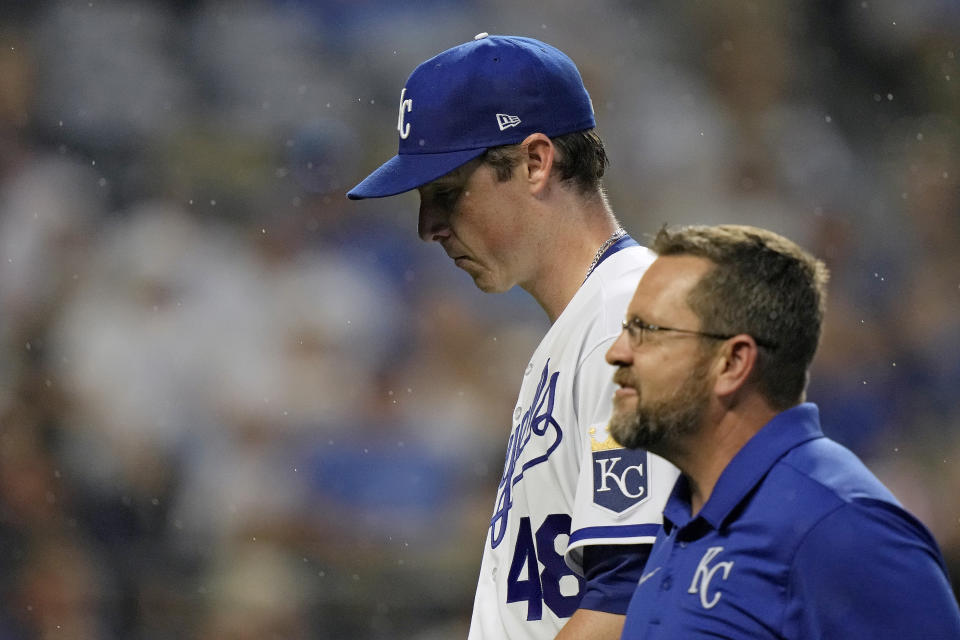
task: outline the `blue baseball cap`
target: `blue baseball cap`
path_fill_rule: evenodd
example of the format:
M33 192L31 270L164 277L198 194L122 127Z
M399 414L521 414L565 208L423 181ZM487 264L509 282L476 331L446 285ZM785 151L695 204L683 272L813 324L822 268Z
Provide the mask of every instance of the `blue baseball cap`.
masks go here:
M427 184L481 155L490 147L519 143L532 133L539 132L551 137L596 127L591 101L574 62L561 51L535 39L512 36L490 36L482 32L471 41L445 51L419 65L409 77L402 91L398 116L399 152L346 194L351 199L377 198L399 194Z

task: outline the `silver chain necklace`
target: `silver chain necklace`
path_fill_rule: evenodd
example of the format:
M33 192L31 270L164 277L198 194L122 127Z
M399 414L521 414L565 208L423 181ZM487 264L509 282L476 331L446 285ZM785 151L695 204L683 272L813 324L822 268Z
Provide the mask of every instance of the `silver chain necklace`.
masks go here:
M624 236L626 232L623 228L618 226L612 235L600 246L586 272L583 282L585 282L589 277L598 264L605 251L614 243L619 239Z

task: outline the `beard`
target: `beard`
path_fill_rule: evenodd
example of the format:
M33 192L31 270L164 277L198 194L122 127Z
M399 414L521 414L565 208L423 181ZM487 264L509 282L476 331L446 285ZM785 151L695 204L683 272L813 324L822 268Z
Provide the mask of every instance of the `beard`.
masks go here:
M703 358L680 386L667 398L644 405L639 385L633 385L637 392L637 403L635 411L614 411L609 424L609 431L614 440L626 448L634 449L641 448L661 455L683 448L682 440L700 431L710 402L710 389L708 385L709 359Z

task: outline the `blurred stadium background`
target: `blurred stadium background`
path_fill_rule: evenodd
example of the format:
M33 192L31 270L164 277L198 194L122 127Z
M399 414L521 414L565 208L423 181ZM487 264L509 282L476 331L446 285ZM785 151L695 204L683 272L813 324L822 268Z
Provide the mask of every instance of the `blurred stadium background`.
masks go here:
M796 0L474 2L359 0L232 2L67 1L2 2L0 39L0 639L464 638L485 530L522 368L547 323L543 313L521 292L485 297L433 247L415 237L417 195L348 204L343 192L395 151L396 106L403 80L417 63L482 31L536 36L570 53L586 78L613 164L605 184L622 224L639 239L667 223L749 222L784 232L825 258L833 272L828 324L810 388L829 433L858 452L938 537L957 583L960 570L960 8L954 0Z

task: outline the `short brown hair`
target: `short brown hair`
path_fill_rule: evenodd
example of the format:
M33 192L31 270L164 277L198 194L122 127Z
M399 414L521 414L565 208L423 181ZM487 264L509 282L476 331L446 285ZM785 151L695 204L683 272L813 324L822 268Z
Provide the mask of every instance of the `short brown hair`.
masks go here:
M724 335L749 334L759 343L770 345L761 348L753 377L760 391L775 410L783 410L803 401L811 363L818 347L826 303L826 289L829 273L825 265L793 242L769 230L740 225L688 226L670 230L665 227L660 230L651 247L660 256L688 254L705 258L715 264L690 292L687 302L700 319L703 331Z
M591 194L601 188L601 181L609 162L603 143L595 129L589 129L561 135L551 139L558 152L553 165L561 180L571 182L581 194ZM520 145L505 145L487 149L482 158L485 163L493 167L500 182L508 180L519 161Z

